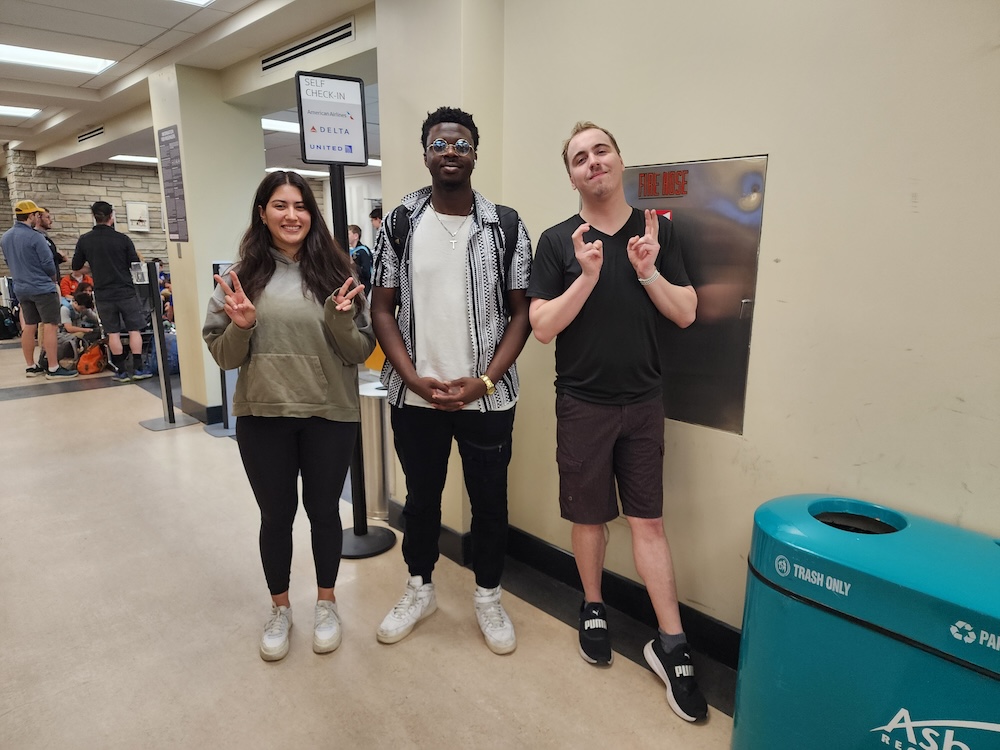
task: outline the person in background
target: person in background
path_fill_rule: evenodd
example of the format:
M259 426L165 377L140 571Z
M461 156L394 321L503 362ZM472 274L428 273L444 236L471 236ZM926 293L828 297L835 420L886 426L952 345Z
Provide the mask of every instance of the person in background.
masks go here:
M90 343L101 339L100 321L95 310L93 296L90 292L82 291L74 294L70 307L61 306L61 331Z
M533 334L544 344L556 338L556 457L560 474L560 514L573 524L571 541L585 596L579 613L579 654L590 664L610 666L613 656L601 586L607 541L606 524L619 515L618 496L630 529L636 570L647 588L660 632L644 647L645 660L665 684L668 703L676 714L689 722L707 717L707 704L698 686L680 616L672 560L663 525L664 418L657 327L665 320L685 329L696 320L697 295L688 278L672 223L653 211L633 209L626 201L623 186L624 164L615 138L606 130L586 121L575 126L561 153L572 188L580 194L582 211L541 234L528 293Z
M497 206L471 187L480 133L470 113L443 106L427 116L421 128L421 150L432 184L405 196L378 236L372 305L375 330L386 359L381 378L388 391L395 445L406 480L402 552L409 574L403 595L385 617L375 633L380 643L393 644L407 636L418 622L436 611L436 595L431 576L439 556L442 498L453 441L457 442L472 510L472 553L476 587L472 595L477 621L489 650L503 655L516 650L515 629L501 602L501 583L508 539L507 472L512 453L512 433L520 383L515 362L530 332L525 292L531 270L531 243L524 225L513 210ZM396 245L404 215L409 228L400 246ZM513 217L510 239L502 217Z
M372 238L373 244L377 241L377 237L382 225L382 211L381 207L376 207L370 212L369 216L371 223L373 233Z
M309 185L295 172L276 171L267 175L256 190L249 225L242 238L237 261L226 277L215 276L218 286L210 301L202 334L214 359L222 369L240 368L233 403L240 454L260 511L260 554L271 599L271 613L260 640L259 655L266 661L280 660L287 654L293 615L289 592L292 555L292 528L299 502L297 482L301 476L302 502L310 522L317 591L314 613L313 649L317 654L333 651L341 644L342 630L335 592L343 541L339 499L354 450L360 418L357 365L368 357L375 345L366 298L353 276L350 258L330 234Z
M373 258L371 251L367 246L360 244L361 234L360 226L352 224L348 226L349 251L357 269L360 283L365 287L366 293L370 293Z
M64 298L71 299L76 292L80 291L79 286L83 283L89 284L92 289L93 283L93 278L89 274L89 267L85 264L80 270L71 270L70 274L64 277L59 281L60 293ZM81 291L88 291L86 289Z
M96 201L91 208L95 223L94 229L78 238L72 262L73 271L79 271L87 264L93 272L97 310L108 337L108 344L115 369L114 383L126 383L151 378L152 372L144 368L142 362L142 331L148 322L138 297L131 274L131 264L141 260L130 237L113 229L115 220L113 207L105 201ZM125 355L120 333L123 329L127 331L131 355L130 362Z
M51 228L53 222L51 212L45 208L40 208L41 212L38 217L34 228L42 234L51 251L56 268L56 274L53 280L58 284L60 281L60 274L59 267L68 260L57 248L54 242L47 233Z
M41 234L33 228L44 211L31 200L20 200L15 205L15 223L0 239L0 247L13 279L13 290L20 302L22 323L21 344L26 366L25 374L28 378L43 375L50 380L77 378L77 371L59 366L57 354L60 299L58 287L53 279L57 277L56 265L50 247ZM37 364L33 355L39 323L41 327L42 348L48 365L45 369Z

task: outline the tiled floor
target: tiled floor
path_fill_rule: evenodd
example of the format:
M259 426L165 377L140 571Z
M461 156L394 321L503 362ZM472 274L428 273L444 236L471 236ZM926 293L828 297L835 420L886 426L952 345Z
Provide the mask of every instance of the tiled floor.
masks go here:
M398 545L380 557L343 561L337 591L346 634L340 649L321 657L311 653L312 567L305 516L296 526L292 594L295 623L289 657L268 665L257 657L257 640L269 607L256 545L258 516L233 439L211 437L200 424L159 432L145 430L138 422L163 415L155 380L139 385L112 385L104 375L66 383L25 378L18 344L0 341L0 417L5 447L0 472L0 701L0 748L460 748L663 747L716 750L729 747L733 721L714 707L707 722L689 726L669 712L659 680L643 666L623 657L610 669L594 669L576 655L575 630L559 618L576 594L538 581L536 574L512 564L505 604L517 627L518 648L511 656L497 657L485 648L472 611L472 572L444 559L435 572L440 609L401 643L385 647L374 640L374 628L402 592L405 572ZM351 527L350 505L341 504L345 526Z

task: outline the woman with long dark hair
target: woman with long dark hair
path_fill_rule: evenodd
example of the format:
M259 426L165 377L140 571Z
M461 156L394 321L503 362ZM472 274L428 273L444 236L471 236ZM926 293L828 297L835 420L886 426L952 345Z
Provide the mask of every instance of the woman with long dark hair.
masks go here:
M224 369L240 368L233 401L237 439L244 466L261 514L260 553L273 607L260 642L260 658L273 662L287 655L292 618L289 591L293 522L298 506L297 480L302 479L302 503L309 518L317 583L313 646L315 653L333 652L341 642L341 626L334 591L343 546L339 501L356 440L360 418L357 365L365 361L376 345L363 288L354 277L350 257L331 235L307 183L298 173L277 171L266 176L256 191L249 226L241 240L238 260L225 277L215 276L218 286L209 304L203 336L215 360Z

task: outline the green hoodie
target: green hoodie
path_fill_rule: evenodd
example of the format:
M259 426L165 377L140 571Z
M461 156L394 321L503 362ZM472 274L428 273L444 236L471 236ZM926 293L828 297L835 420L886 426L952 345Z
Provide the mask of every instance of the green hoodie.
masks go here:
M202 335L214 359L222 369L240 368L233 401L234 416L297 417L317 416L333 421L360 422L357 365L365 361L374 349L375 340L367 304L361 294L362 307L354 306L351 311L338 311L332 296L319 306L311 293L303 291L299 264L272 249L276 262L276 271L255 303L257 321L251 329L242 329L232 323L224 310L224 293L219 285L209 303Z

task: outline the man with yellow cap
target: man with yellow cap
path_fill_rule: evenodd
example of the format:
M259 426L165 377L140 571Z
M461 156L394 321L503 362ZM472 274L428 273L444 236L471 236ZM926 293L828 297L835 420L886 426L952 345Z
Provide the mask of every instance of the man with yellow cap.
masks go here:
M33 377L44 374L49 381L76 378L77 371L64 368L58 364L57 349L57 332L60 321L60 293L53 279L56 273L56 266L50 249L43 236L33 228L44 211L33 200L20 200L15 205L15 223L0 239L0 247L12 275L14 292L18 298L24 322L21 338L22 348L26 363L26 376ZM47 371L36 364L33 356L38 323L42 323L42 343L49 365Z

